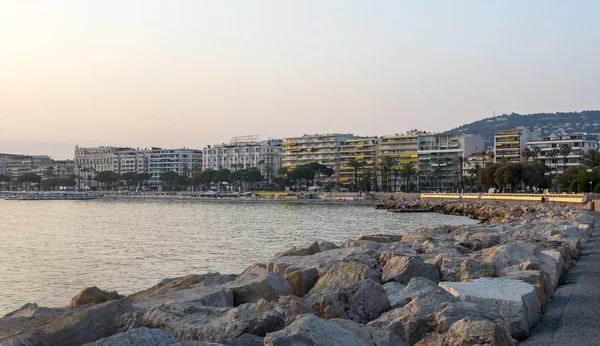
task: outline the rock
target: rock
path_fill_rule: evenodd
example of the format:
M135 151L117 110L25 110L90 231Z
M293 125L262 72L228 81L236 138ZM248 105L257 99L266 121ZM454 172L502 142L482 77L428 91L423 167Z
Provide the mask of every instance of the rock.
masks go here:
M407 344L412 345L426 336L428 332L434 331L435 327L435 313L443 308L443 303L448 302L455 302L457 299L433 282L425 278L418 277L411 280L404 290L403 294L407 303L402 307L384 313L378 318L368 323L368 326L391 332L399 336Z
M124 333L143 326L143 314L136 312L132 312L130 313L126 313L116 318L114 322L114 330L110 333L113 334Z
M309 302L301 298L296 297L291 295L289 296L282 296L278 298L277 304L273 304L273 309L282 313L286 320L286 326L289 325L300 315L313 313L312 307Z
M454 324L447 333L441 335L432 333L415 345L416 346L463 345L483 345L506 346L514 346L515 344L508 330L498 324L488 320L472 320L465 318Z
M546 287L546 282L548 282L547 276L550 276L546 272L539 270L528 270L524 271L517 271L505 273L503 277L504 278L516 280L521 280L530 284L534 285L538 299L542 312L545 312L546 305L553 293L549 287Z
M381 315L382 313L392 309L385 290L381 284L372 280L367 280L363 282L356 283L346 288L341 288L324 296L322 300L316 302L313 306L315 314L326 319L341 318L351 320L355 322L365 324Z
M299 247L293 247L285 251L276 254L275 256L308 256L313 255L320 252L321 250L318 242L314 242L305 244Z
M322 242L318 244L321 251L325 251L334 249L338 249L338 246L330 242Z
M343 243L341 247L345 248L356 247L363 247L363 248L375 251L381 251L382 247L386 244L382 244L378 242L366 240L354 240L350 239Z
M220 341L223 344L227 346L264 346L264 338L253 334L244 334L238 338L234 339L228 339Z
M304 295L308 294L319 278L319 273L317 268L308 268L290 272L292 273L286 273L284 277L290 285L292 294L299 297L303 297Z
M205 306L218 307L234 307L234 294L232 290L226 287L221 286L215 287L204 287L200 286L184 289L175 289L167 291L165 294L153 295L147 298L133 300L133 305L137 312L142 313L147 309L154 306L166 303L173 303L196 302Z
M227 284L227 287L233 291L234 301L234 306L238 306L246 303L258 301L260 299L273 300L277 300L279 296L284 296L292 293L292 289L281 273L269 273L268 274L258 275L250 275L239 278Z
M114 345L123 346L155 346L172 345L180 341L175 337L160 329L151 329L144 327L137 328L130 331L113 335L94 342L85 344L84 346L116 346Z
M372 327L366 326L349 320L336 318L331 320L330 321L349 331L365 340L369 342L370 345L379 346L403 346L404 342L396 335L390 332L376 329Z
M308 268L317 267L319 271L319 275L322 276L326 273L336 264L342 262L356 262L364 264L368 266L377 272L382 271L377 260L379 254L371 250L360 247L352 247L346 248L334 249L320 252L311 256L285 256L275 257L266 262L268 272L278 272L285 274L288 268L293 267L294 271Z
M260 263L256 263L249 266L243 273L238 276L242 277L250 275L263 275L268 273L268 271L265 264Z
M403 306L404 302L403 291L406 286L395 282L390 282L383 285L384 290L385 289L387 297L390 303L392 309L394 309Z
M319 304L323 297L329 293L356 283L362 282L368 279L379 281L379 277L377 273L367 265L356 262L342 262L334 265L331 270L320 278L305 298L315 307L315 304Z
M386 282L394 281L403 284L407 284L413 277L424 277L435 282L439 282L439 270L433 265L425 263L418 257L407 257L403 256L401 257L393 257L387 262L383 270L382 278L382 282Z
M164 329L182 340L217 341L239 337L245 333L255 334L262 337L269 333L282 329L285 325L285 318L282 313L273 309L271 305L263 299L255 303L244 304L236 308L225 308L207 307L195 302L164 304L150 308L144 315L144 322L148 327Z
M0 345L80 345L85 343L92 342L111 335L115 329L114 320L125 313L133 312L133 307L129 299L120 300L112 300L105 303L68 308L52 309L40 308L35 304L28 304L16 311L8 314L0 319Z
M324 320L314 315L307 314L299 317L296 321L286 328L280 331L268 334L264 340L264 346L300 346L304 345L335 346L339 345L350 346L363 346L372 345L374 344L362 338L348 330L333 322Z
M505 316L496 308L484 305L461 301L457 302L448 302L442 303L442 309L435 314L436 331L439 333L445 333L457 322L463 319L474 320L488 320L500 325L509 332L510 330L509 323Z
M370 235L366 236L361 236L357 239L360 241L360 240L371 241L377 243L392 243L392 240L389 238L385 236L379 235Z
M443 282L439 285L462 301L470 302L498 308L509 320L511 333L514 338L521 340L528 336L530 332L530 328L539 321L541 314L540 302L538 301L536 289L533 285L519 280L513 280L502 278L480 278L467 283L459 282Z
M480 260L471 259L467 259L461 263L460 272L460 281L470 281L478 278L485 277L492 277L496 276L496 267L494 263L480 261Z
M120 295L115 291L104 291L95 286L84 289L73 298L72 298L68 306L71 307L90 304L98 304L106 302L111 300L115 300L123 298L125 296Z
M173 292L190 288L199 287L215 287L234 280L233 276L223 275L219 273L208 273L201 275L188 275L183 277L163 280L158 284L146 290L135 293L129 296L133 302L145 300L145 299L157 296L163 296L170 292Z

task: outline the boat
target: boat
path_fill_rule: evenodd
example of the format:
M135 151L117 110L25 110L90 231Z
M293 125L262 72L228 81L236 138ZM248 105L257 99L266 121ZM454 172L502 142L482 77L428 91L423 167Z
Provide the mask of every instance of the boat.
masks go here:
M91 193L83 192L85 193L69 192L36 192L32 193L24 193L11 196L6 199L11 200L91 200L100 198L100 194Z

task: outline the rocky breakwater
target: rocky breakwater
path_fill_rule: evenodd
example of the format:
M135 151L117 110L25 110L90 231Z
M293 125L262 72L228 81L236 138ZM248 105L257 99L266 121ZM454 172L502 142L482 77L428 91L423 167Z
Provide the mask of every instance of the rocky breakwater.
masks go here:
M528 336L531 328L539 319L562 277L578 259L581 247L591 235L593 220L586 212L571 207L549 206L523 206L507 204L416 202L404 207L419 209L429 208L442 213L467 216L484 222L469 226L425 228L401 235L372 235L351 239L340 245L313 242L284 251L264 263L253 264L239 275L206 274L167 279L148 289L125 297L93 287L82 291L66 308L46 308L28 304L0 319L0 345L341 345L513 345Z

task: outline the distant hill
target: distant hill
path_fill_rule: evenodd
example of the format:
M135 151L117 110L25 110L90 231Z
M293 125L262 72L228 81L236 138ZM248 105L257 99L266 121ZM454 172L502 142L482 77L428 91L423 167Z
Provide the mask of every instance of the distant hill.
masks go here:
M523 115L515 113L502 115L481 120L455 128L443 133L454 133L477 134L485 138L486 147L491 147L493 144L493 138L496 131L501 130L514 128L518 126L523 126L533 131L540 130L542 135L569 133L582 133L595 134L600 132L600 110L591 110L587 111L563 113L540 113Z

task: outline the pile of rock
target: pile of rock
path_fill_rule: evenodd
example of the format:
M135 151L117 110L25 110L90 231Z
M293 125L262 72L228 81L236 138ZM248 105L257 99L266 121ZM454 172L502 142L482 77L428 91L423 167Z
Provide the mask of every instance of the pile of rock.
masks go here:
M284 251L264 263L253 264L239 276L211 273L164 280L155 286L124 298L113 292L106 292L94 287L84 290L65 308L41 308L34 304L28 304L0 319L0 345L140 345L471 345L475 344L514 345L529 335L531 327L538 322L560 279L579 257L581 247L591 235L593 219L583 211L570 207L547 206L541 207L501 203L443 203L418 201L409 207L419 209L430 208L443 213L467 216L486 221L477 225L423 229L401 235L371 235L349 240L339 246L329 243L311 243Z

